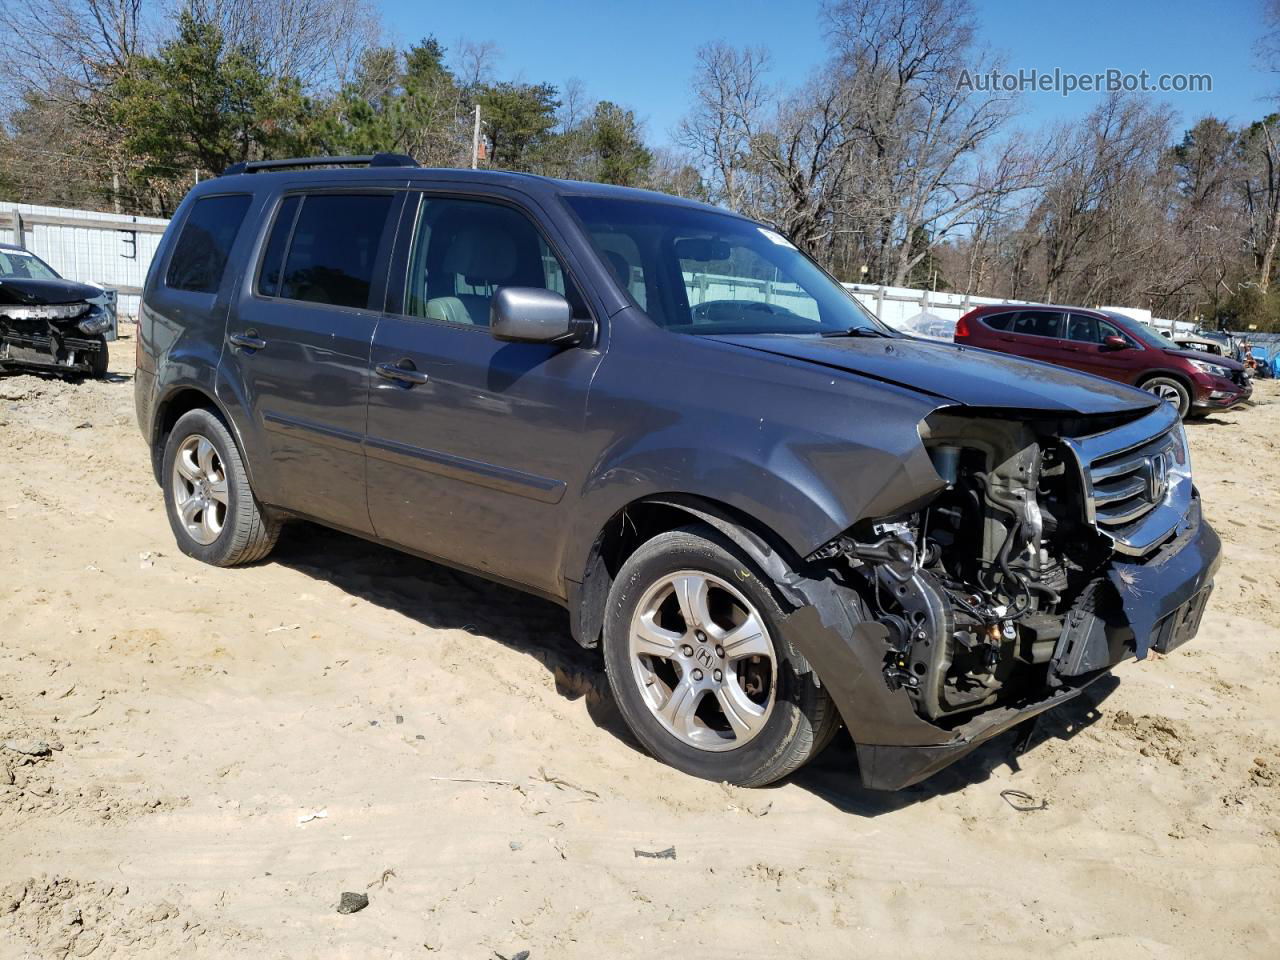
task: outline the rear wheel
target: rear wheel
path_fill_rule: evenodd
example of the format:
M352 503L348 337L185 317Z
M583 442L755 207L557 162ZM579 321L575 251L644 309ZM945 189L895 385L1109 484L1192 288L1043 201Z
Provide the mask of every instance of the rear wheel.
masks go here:
M1170 377L1162 377L1158 376L1143 382L1142 388L1175 407L1180 417L1186 417L1190 409L1190 394L1186 387L1178 381Z
M829 741L838 722L838 711L787 637L787 615L738 548L709 528L693 527L662 534L641 546L623 565L610 592L604 630L605 666L619 710L638 739L656 758L694 776L746 786L766 785L798 769Z
M181 416L166 441L162 468L167 514L180 550L214 566L232 566L259 561L270 553L278 539L281 522L267 515L252 492L238 447L226 426L208 409L195 409Z

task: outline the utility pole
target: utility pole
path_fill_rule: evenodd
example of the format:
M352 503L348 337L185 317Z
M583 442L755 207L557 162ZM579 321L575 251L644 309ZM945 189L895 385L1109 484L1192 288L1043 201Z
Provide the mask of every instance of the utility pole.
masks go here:
M475 109L471 163L471 168L475 170L478 166L479 146L481 123L480 105L476 104Z

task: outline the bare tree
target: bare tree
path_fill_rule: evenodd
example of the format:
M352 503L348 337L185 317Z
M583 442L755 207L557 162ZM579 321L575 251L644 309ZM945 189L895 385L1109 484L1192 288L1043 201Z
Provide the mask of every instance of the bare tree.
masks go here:
M452 64L452 68L458 83L465 89L472 90L492 82L500 52L498 46L491 41L477 42L461 37L456 46Z
M1280 152L1277 147L1275 127L1280 118L1274 115L1251 126L1243 135L1244 175L1242 182L1242 193L1248 218L1248 243L1256 268L1256 284L1264 292L1268 289L1273 271L1277 247L1280 243Z
M362 53L381 41L382 29L378 15L369 0L179 0L179 7L201 20L218 24L229 46L250 50L261 59L268 72L278 76L295 78L310 92L332 91L355 75Z
M680 124L676 134L677 141L692 153L698 164L704 168L713 200L735 210L748 210L756 198L747 183L753 172L752 141L762 126L772 97L764 79L768 64L768 54L761 48L735 49L718 41L698 49L693 85L695 102L691 113Z

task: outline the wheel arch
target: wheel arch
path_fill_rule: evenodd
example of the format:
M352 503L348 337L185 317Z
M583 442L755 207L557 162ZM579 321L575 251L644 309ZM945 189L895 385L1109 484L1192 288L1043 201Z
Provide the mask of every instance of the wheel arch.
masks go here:
M238 447L245 470L252 486L253 478L252 467L245 453L245 448L236 425L212 394L198 386L184 385L176 387L158 401L153 415L150 447L153 473L158 484L163 484L161 465L165 446L169 435L180 418L191 410L206 409L218 418L228 430Z
M606 602L616 574L626 560L643 544L663 533L698 522L708 525L745 552L766 575L765 582L774 588L782 602L794 607L804 603L803 595L787 585L787 579L802 562L782 537L763 524L730 505L705 497L679 493L666 493L643 496L618 509L600 529L590 549L581 581L568 580L568 605L572 635L584 647L597 647L602 632Z
M1195 385L1185 372L1170 369L1159 368L1152 370L1144 371L1137 380L1135 385L1141 387L1148 382L1158 378L1171 379L1179 383L1188 393L1191 400L1195 400Z

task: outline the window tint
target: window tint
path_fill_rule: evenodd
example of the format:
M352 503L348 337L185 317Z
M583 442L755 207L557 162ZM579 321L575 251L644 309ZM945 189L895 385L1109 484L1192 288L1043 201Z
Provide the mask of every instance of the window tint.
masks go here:
M1010 325L1006 328L1015 334L1054 338L1061 337L1061 313L1046 311L1022 311L1012 315Z
M266 248L259 274L258 291L265 296L276 296L279 290L282 265L300 200L298 196L291 196L284 199L278 210Z
M564 294L577 317L589 316L585 304L564 268L527 216L512 208L482 201L423 197L410 255L404 308L408 315L474 326L488 326L490 299L500 286L536 287Z
M359 308L368 306L373 269L392 199L390 195L311 195L303 198L289 246L279 296L289 299Z
M1096 319L1088 315L1071 314L1068 320L1067 327L1067 339L1074 341L1095 343L1100 342Z
M982 319L984 324L993 329L1003 331L1008 330L1010 324L1015 314L1009 313L1004 313L983 317Z
M197 200L186 219L172 255L166 277L166 285L174 289L215 294L221 283L230 251L245 216L251 197L244 194L208 197Z

